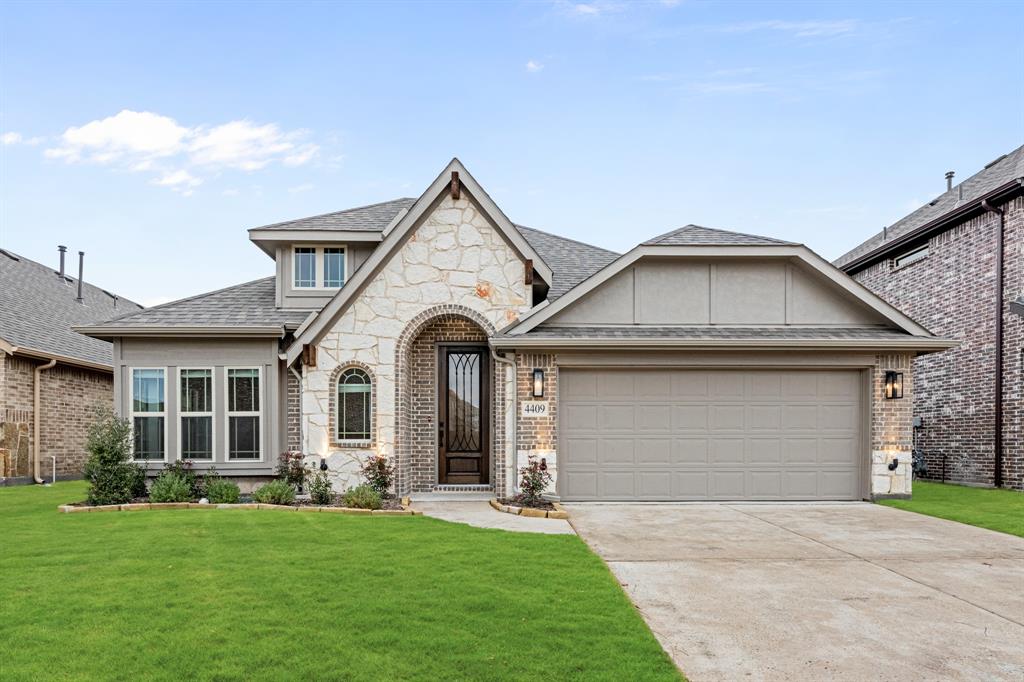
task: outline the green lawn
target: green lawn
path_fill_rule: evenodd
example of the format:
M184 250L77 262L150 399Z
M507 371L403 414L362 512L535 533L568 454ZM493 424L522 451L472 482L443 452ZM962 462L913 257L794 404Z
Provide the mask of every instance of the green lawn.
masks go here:
M679 674L601 561L576 536L549 536L478 529L422 517L363 517L295 512L224 510L58 514L57 504L84 498L83 483L63 483L51 488L37 486L0 489L0 676L3 680L74 679L273 679L361 680L450 679L525 680L532 679L680 680Z
M1024 493L1003 489L987 489L945 484L913 481L913 500L884 500L881 504L1024 537Z

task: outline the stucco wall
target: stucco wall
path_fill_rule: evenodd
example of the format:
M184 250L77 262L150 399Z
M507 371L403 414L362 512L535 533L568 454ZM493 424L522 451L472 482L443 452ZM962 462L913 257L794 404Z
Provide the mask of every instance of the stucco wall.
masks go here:
M302 414L306 455L326 458L336 488L342 490L358 482L358 468L362 459L373 451L394 457L399 436L396 421L396 393L398 340L412 321L428 311L463 308L479 316L492 329L504 328L529 308L529 292L525 282L525 264L464 191L461 199L455 201L447 194L425 217L318 343L317 367L303 367ZM355 360L373 369L376 411L374 448L341 448L330 445L331 377L336 369ZM499 456L499 443L494 443L492 458ZM433 386L415 389L435 391Z

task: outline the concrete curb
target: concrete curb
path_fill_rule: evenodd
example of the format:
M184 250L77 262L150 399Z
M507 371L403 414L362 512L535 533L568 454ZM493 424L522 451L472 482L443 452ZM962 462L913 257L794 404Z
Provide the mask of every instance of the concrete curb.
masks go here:
M490 499L489 503L491 507L500 512L527 517L540 518L547 518L563 520L569 520L568 512L557 502L552 503L555 508L553 511L536 509L502 504L495 499Z
M354 515L385 516L421 516L422 512L411 508L404 499L401 510L376 510L342 507L316 506L297 506L256 503L223 504L175 503L131 503L119 505L80 506L70 505L61 505L56 509L61 513L88 513L117 511L182 510L267 510L313 512L336 513Z

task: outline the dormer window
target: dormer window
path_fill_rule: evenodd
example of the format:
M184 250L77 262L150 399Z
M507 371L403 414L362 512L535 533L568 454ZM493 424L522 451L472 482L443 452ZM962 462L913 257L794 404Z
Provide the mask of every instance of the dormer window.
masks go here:
M297 289L320 289L339 288L344 285L346 276L345 247L339 247L295 246L293 250L293 286Z

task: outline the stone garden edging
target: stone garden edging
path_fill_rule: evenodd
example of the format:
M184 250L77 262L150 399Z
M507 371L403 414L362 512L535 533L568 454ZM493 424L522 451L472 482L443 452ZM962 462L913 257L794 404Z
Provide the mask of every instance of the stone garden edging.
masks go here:
M413 509L404 504L402 510L373 510L356 508L319 506L314 505L302 506L279 505L260 503L222 504L182 503L131 503L116 505L78 506L72 505L59 505L58 512L66 513L103 512L119 511L184 510L247 509L334 513L357 515L388 516L407 516L422 515L422 512Z
M489 501L490 506L500 512L527 517L568 520L569 516L567 511L557 502L552 503L556 510L544 510L503 504L492 498Z

